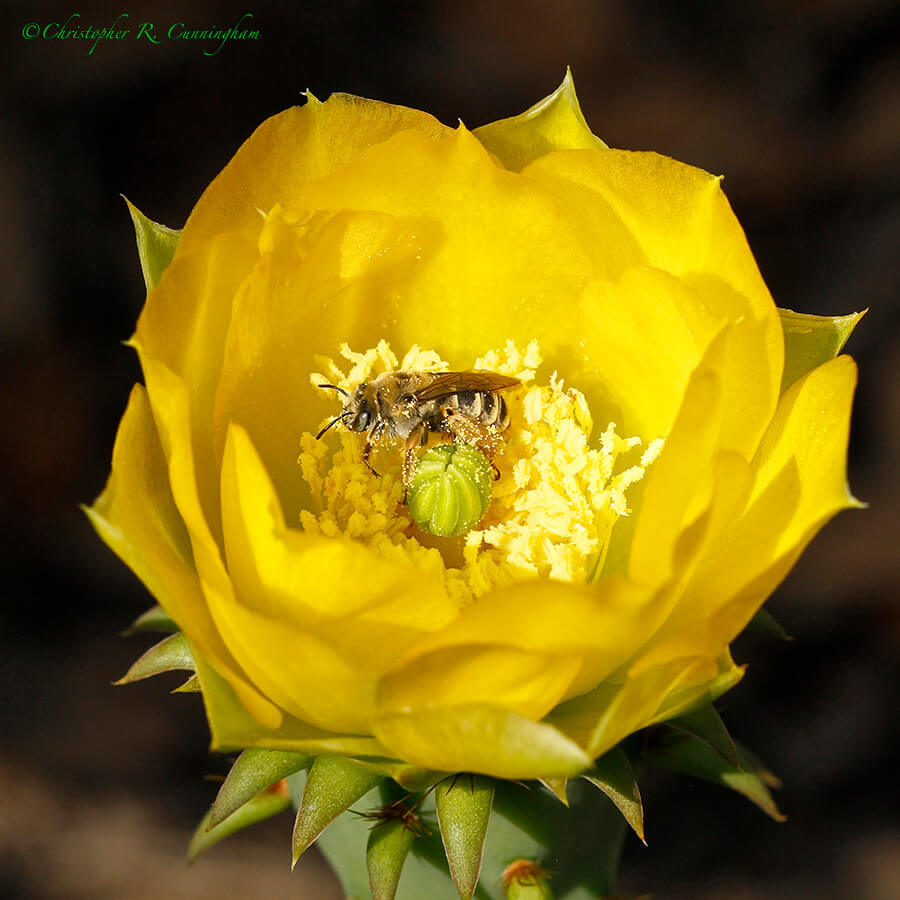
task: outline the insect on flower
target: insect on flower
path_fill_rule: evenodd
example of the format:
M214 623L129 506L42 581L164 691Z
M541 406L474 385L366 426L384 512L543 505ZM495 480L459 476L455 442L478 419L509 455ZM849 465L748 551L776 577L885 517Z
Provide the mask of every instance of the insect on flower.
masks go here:
M501 445L501 434L509 424L507 404L498 393L521 384L518 379L483 370L456 372L389 371L358 385L350 392L331 384L320 384L319 387L337 391L346 398L342 412L319 431L318 438L339 421L352 432L368 433L362 456L364 463L377 476L369 461L372 448L382 440L405 439L403 482L408 486L415 466L415 449L427 443L429 433L444 433L476 447L490 459Z

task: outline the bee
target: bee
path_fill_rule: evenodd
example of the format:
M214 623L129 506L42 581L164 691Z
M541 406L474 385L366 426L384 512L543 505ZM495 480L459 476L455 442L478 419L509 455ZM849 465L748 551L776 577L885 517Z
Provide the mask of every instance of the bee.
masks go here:
M390 371L358 385L350 392L329 383L318 387L334 390L346 398L341 413L319 431L317 439L339 422L351 431L367 434L362 460L374 474L378 474L368 461L374 446L385 439L403 439L405 443L403 479L405 485L409 484L415 467L417 447L426 445L430 433L443 433L475 446L491 459L502 443L501 434L509 424L508 405L499 393L519 385L520 380L488 371L479 370L456 372Z

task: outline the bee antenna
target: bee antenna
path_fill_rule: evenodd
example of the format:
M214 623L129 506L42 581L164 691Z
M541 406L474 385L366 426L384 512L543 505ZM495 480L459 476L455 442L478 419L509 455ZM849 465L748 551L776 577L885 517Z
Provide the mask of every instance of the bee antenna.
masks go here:
M331 384L319 384L318 387L321 388L325 388L334 390L342 394L343 396L348 397L350 396L348 392L342 388L338 386Z
M347 414L343 413L336 417L320 430L316 437L317 440L321 438L330 428L338 422L342 421L346 418Z

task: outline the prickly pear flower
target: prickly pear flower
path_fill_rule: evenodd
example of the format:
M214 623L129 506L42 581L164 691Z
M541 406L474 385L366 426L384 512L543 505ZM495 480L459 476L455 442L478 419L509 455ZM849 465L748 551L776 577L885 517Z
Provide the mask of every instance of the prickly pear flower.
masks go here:
M149 294L133 338L146 382L134 388L117 436L109 484L88 512L100 535L148 587L161 608L144 621L178 629L126 677L180 666L196 672L216 750L251 749L241 765L258 774L233 795L243 802L287 773L311 766L295 837L295 854L386 774L406 786L437 784L436 816L451 816L444 776L538 779L564 800L567 777L586 776L629 814L619 742L641 729L679 717L731 760L735 746L711 737L710 703L743 675L728 650L825 521L855 502L846 485L846 446L856 367L838 352L859 316L832 319L781 311L774 305L717 177L657 154L610 149L588 130L568 76L558 91L522 115L478 128L448 128L422 112L339 94L290 109L264 122L203 194L180 234L163 230L133 210ZM404 441L344 413L354 390L387 372L462 373L477 369L516 379L515 386L477 396L449 395L474 421L503 401L509 424L491 429L488 451L435 431L411 481L404 477ZM685 728L655 747L662 765L686 769ZM374 862L373 896L392 896L398 873ZM376 424L401 416L400 405L382 397L368 413ZM213 826L237 807L220 796ZM388 831L409 850L396 818ZM474 799L463 815L479 821Z

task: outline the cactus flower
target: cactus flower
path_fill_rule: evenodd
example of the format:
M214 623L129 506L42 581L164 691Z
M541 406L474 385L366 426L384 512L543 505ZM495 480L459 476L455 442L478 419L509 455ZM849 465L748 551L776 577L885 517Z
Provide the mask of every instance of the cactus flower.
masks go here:
M625 808L611 768L619 742L640 729L700 710L743 675L728 648L832 515L856 504L846 485L846 449L856 366L838 352L859 316L831 319L777 310L716 176L653 153L610 149L585 125L569 76L559 89L524 114L473 130L447 127L422 112L340 94L287 110L263 123L204 192L176 240L134 211L149 294L133 338L146 384L135 386L116 438L109 484L88 512L99 534L145 584L180 637L176 658L194 665L216 749L268 754L273 779L252 781L255 792L295 769L310 768L298 800L303 846L386 775L402 785L426 787L448 777L540 780L565 801L566 779L585 775ZM323 378L348 389L375 373L406 368L440 371L486 368L521 379L507 397L510 425L485 480L459 443L429 449L406 499L400 442L378 445L370 468L360 457L366 436L341 427L314 439L335 412L335 393L317 389ZM463 471L464 514L449 516L437 494ZM399 820L368 840L370 856L395 839L409 851ZM469 892L481 866L482 823L474 866L455 861ZM397 890L395 874L379 856L380 892ZM455 816L482 822L477 804Z

